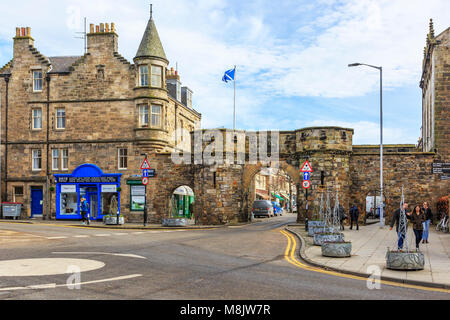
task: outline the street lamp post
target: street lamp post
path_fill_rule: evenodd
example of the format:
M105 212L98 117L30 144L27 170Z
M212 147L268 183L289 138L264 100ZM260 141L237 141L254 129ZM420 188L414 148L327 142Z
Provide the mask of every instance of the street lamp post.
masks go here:
M362 65L374 68L380 70L380 228L384 228L384 214L383 189L383 126L382 91L382 67L375 66L367 64L361 63L355 63L347 65L349 67L353 67Z

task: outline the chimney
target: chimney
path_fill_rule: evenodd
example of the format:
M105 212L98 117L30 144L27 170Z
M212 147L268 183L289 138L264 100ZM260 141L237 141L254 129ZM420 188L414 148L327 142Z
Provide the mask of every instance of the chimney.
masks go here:
M115 23L101 23L98 25L90 24L90 33L87 34L88 49L88 53L95 56L99 56L105 53L113 54L113 53L118 51L118 36L115 31ZM109 27L111 24L111 28Z
M13 37L14 43L14 57L21 54L24 50L28 50L30 46L34 46L34 40L31 36L31 28L29 27L17 27L16 30L16 34L14 38Z

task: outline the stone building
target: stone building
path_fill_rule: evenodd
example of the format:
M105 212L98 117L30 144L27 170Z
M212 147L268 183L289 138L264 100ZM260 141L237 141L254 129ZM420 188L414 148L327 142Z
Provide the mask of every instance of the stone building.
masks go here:
M150 223L157 223L170 214L170 202L173 192L180 186L187 186L194 191L195 199L193 209L196 222L200 224L219 224L248 219L254 197L254 177L271 164L252 158L252 150L260 152L268 146L278 146L278 168L289 176L289 181L295 188L299 218L305 218L307 200L311 210L319 205L320 195L325 190L339 192L340 202L347 210L352 203L358 205L363 213L367 196L379 195L379 145L353 145L353 129L337 127L312 127L288 131L268 132L267 138L260 132L234 131L230 138L226 129L219 129L212 132L194 127L201 116L191 108L191 90L181 87L179 76L175 72L167 70L168 62L151 18L132 65L117 53L117 36L114 25L92 26L88 38L88 53L81 57L45 57L34 48L29 29L19 29L14 40L14 57L0 72L2 140L2 196L5 201L23 200L27 214L33 210L33 193L44 192L44 204L51 204L51 214L57 214L69 199L78 205L80 195L96 193L86 187L86 181L96 183L99 208L108 213L108 201L117 194L120 200L118 205L128 221L142 221L143 195L146 195ZM428 200L434 211L437 198L450 193L450 181L445 174L432 171L433 163L450 163L450 92L449 51L450 33L448 29L435 38L430 27L421 83L425 102L422 132L429 140L418 145L384 145L384 196L387 218L399 205L403 185L405 198L411 205ZM146 152L151 167L157 171L145 189L141 186L139 166ZM301 186L300 168L306 159L314 169L310 176L311 186L306 193ZM174 163L171 152L179 141L184 141L183 150L191 150L184 163ZM229 154L235 157L231 164L221 161L210 163L202 161L201 152L212 151L217 159ZM192 135L174 135L179 126L189 129ZM62 185L68 181L74 181L72 185ZM66 209L76 211L76 205ZM93 179L85 179L90 174Z
M37 216L41 214L63 218L72 218L77 211L77 194L63 195L61 189L78 192L78 198L92 194L92 205L97 207L100 214L110 213L102 185L85 185L57 186L58 175L70 174L81 165L88 163L99 167L98 174L119 174L115 186L104 187L111 192L120 192L120 210L129 218L142 215L142 205L134 212L130 206L132 185L142 185L137 175L142 174L140 166L145 154L168 153L184 138L177 135L177 129L183 128L192 131L202 116L192 107L192 90L181 86L180 78L176 71L168 70L169 63L160 40L154 21L151 16L132 64L119 54L118 37L115 24L90 25L90 31L87 35L87 51L83 56L55 57L44 55L35 47L30 28L16 28L12 60L0 69L1 141L1 187L2 201L23 202L24 216ZM175 79L177 91L173 92L170 87ZM109 181L98 176L97 181ZM91 182L97 179L84 179Z

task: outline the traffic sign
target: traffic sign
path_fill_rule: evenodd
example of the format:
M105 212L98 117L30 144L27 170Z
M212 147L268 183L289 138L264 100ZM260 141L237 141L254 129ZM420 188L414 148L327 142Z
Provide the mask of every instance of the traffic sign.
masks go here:
M309 180L310 174L309 172L303 172L303 180Z
M141 165L140 169L144 170L146 169L150 169L150 166L148 161L146 160L148 159L144 159L144 160Z
M149 178L147 177L143 177L142 180L142 184L147 185L149 182Z
M304 164L302 166L300 170L302 172L313 172L312 168L308 161L306 160Z
M309 180L305 180L302 182L302 186L304 189L308 189L311 185L310 181Z
M143 172L143 177L148 177L149 176L148 171L148 169L144 169Z

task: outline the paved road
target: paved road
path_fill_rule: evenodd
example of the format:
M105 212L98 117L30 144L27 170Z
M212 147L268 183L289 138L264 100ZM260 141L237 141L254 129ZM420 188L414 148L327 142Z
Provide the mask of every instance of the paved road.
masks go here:
M435 299L448 299L450 295L446 293L384 285L378 290L368 290L365 281L342 277L306 270L288 261L285 256L289 238L281 232L284 225L295 221L295 215L259 220L250 225L209 230L174 230L166 231L93 229L32 224L0 223L0 299L237 299ZM70 289L76 274L63 274L67 271L75 272L80 267L80 289Z

